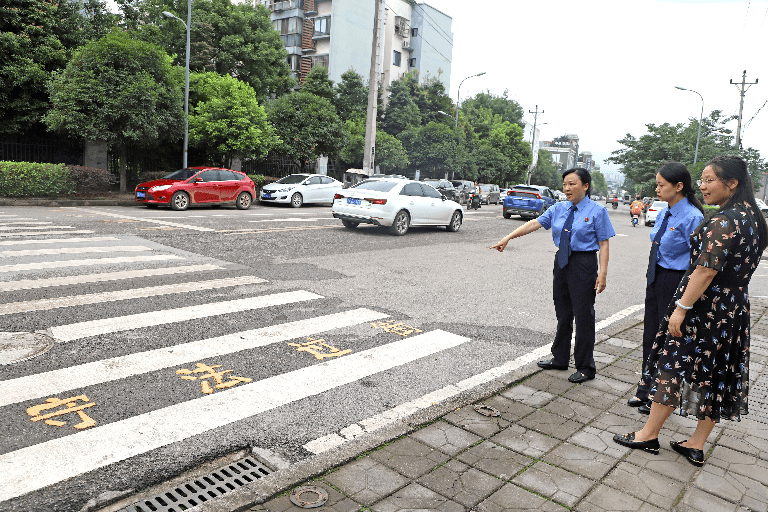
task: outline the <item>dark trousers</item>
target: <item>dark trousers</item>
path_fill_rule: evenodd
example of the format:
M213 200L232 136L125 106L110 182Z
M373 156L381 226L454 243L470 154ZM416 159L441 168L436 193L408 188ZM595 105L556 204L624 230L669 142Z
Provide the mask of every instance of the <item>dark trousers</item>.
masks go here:
M670 303L685 272L681 270L671 270L657 265L654 282L646 287L643 340L643 363L642 368L643 372L647 371L646 363L652 346L659 330L659 327L667 313ZM647 400L649 388L642 384L642 379L637 388L636 397L642 400Z
M598 261L596 252L572 252L567 265L561 269L555 256L553 286L553 297L558 325L551 351L556 364L566 366L569 362L574 319L576 326L574 357L576 369L588 376L595 376L596 368L593 356L595 341L595 314L594 305L596 294L595 286L598 272Z

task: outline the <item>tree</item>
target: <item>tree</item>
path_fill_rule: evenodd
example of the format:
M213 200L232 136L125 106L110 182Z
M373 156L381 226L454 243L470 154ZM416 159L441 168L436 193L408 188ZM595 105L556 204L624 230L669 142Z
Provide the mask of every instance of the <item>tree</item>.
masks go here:
M607 195L607 184L604 175L599 171L591 171L592 181L590 193L595 194Z
M408 73L403 77L394 81L388 86L389 97L381 124L383 130L391 135L396 136L408 128L417 127L421 125L422 116L415 100L417 96L418 84L413 73Z
M406 151L413 167L421 170L422 177L432 177L441 178L445 177L449 170L449 165L455 149L454 140L454 129L443 124L436 122L431 122L424 126L412 126L400 133L398 137Z
M90 140L104 140L109 148L117 149L120 159L120 191L126 192L126 149L128 144L165 139L172 140L181 136L183 124L183 96L181 88L182 78L180 70L172 66L170 57L155 45L131 39L128 34L116 30L99 40L90 42L77 51L64 70L55 74L48 88L53 106L44 119L49 128L75 134Z
M332 104L329 100L303 91L286 95L271 102L267 106L268 118L281 142L274 147L275 151L292 159L303 168L310 162L322 155L335 159L347 142L347 133Z
M190 79L191 96L190 101L189 136L190 144L196 147L203 148L215 159L223 158L226 167L231 167L231 162L234 157L258 157L263 156L280 141L276 136L272 125L268 123L266 113L258 103L255 92L249 85L230 76L224 76L209 72L191 74Z
M552 153L543 149L539 149L538 154L537 162L531 175L531 184L546 186L553 190L558 190L562 188L562 179L558 166L552 161Z
M325 98L331 101L334 101L334 82L328 77L328 69L323 66L314 66L307 75L301 89L304 92L313 94L317 96Z
M410 162L407 154L399 140L382 130L377 130L376 137L376 165L392 169L406 169ZM363 163L365 140L365 118L358 117L346 121L346 129L350 139L341 153L341 159L352 167L361 168Z
M523 117L524 113L522 107L514 100L508 98L508 89L500 96L494 95L488 90L483 93L478 93L475 97L464 100L461 107L468 117L471 117L471 113L476 110L488 110L494 115L498 115L504 121L524 126Z
M259 101L273 95L279 96L291 90L296 84L287 61L287 52L279 35L272 23L269 10L261 4L247 3L234 4L229 0L195 0L192 5L190 69L197 72L214 71L222 75L230 75L249 84L255 90ZM116 0L124 16L124 26L138 38L157 44L174 56L174 64L185 66L186 36L184 25L163 16L161 11L170 11L186 23L188 0Z
M351 119L357 118L361 118L365 119L367 113L368 97L368 87L364 85L362 77L353 70L350 69L341 75L341 81L335 86L335 97L334 101L339 117L345 122Z

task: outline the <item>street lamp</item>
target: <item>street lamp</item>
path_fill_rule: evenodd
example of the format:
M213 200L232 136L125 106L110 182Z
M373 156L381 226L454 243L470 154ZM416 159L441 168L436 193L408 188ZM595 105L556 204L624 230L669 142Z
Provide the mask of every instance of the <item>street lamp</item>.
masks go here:
M701 100L701 112L698 126L698 130L696 144L694 159L693 163L695 164L697 161L697 156L699 145L700 136L702 119L703 119L703 111L704 101L702 96L698 92L678 86L674 88L685 91L693 92L700 96Z
M187 21L186 23L176 16L169 12L165 11L162 14L167 17L175 19L181 22L185 26L186 32L186 55L185 78L185 95L184 114L185 112L184 127L183 156L183 168L188 168L188 118L189 96L189 74L190 52L190 38L191 16L191 10L192 0L188 0L188 10Z
M455 126L457 129L458 123L459 104L460 98L460 88L464 81L465 81L470 78L480 76L486 74L486 72L480 72L480 73L467 77L461 81L457 91L456 117L455 118Z

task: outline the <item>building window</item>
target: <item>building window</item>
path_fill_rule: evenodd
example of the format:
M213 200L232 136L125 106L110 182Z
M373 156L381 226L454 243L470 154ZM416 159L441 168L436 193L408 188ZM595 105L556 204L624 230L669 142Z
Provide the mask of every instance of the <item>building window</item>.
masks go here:
M393 50L393 65L399 67L401 64L401 52L395 50L394 52Z
M312 56L312 67L318 66L319 65L327 68L329 64L329 56L327 55L315 55L317 56Z
M416 67L416 58L410 58L409 61L409 67L414 68L412 67Z
M330 35L331 21L329 17L325 17L323 18L316 18L314 22L314 36L323 35Z
M281 35L294 34L301 33L303 26L303 19L294 17L292 18L286 18L274 21L275 29L279 31Z
M418 28L412 28L411 31L411 37L417 37L418 35Z
M292 71L299 71L300 67L301 59L299 55L288 55L287 60L288 64Z
M395 31L395 34L401 37L406 37L410 33L410 29L409 20L400 16L395 16L395 23L394 27Z

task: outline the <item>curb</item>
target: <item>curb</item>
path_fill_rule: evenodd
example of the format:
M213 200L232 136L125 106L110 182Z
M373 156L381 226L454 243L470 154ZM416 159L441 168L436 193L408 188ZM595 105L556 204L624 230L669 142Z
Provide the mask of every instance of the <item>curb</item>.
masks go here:
M122 197L112 198L74 199L60 199L56 198L52 199L42 198L22 198L18 199L12 198L0 198L0 207L9 207L17 206L22 207L26 206L41 207L65 207L88 206L135 206L136 204L132 195L130 199Z

